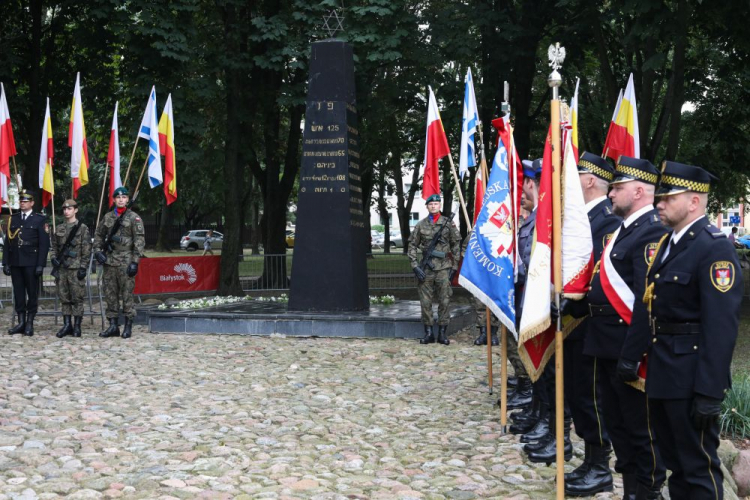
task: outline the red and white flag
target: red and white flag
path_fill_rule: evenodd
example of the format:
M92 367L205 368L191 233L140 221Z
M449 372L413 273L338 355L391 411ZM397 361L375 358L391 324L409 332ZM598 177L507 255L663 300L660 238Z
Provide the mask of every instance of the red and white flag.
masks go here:
M114 202L113 196L115 189L122 186L120 170L120 151L119 144L118 121L118 102L116 102L111 129L109 146L107 158L107 163L110 169L109 192L109 206L111 207Z
M616 110L615 117L612 121L605 145L604 156L612 158L616 161L622 155L636 158L640 158L640 153L639 132L636 100L633 77L631 72L626 89Z
M0 207L4 203L8 203L8 188L10 184L11 177L10 170L10 157L17 154L7 100L3 84L0 82Z
M594 267L593 244L590 224L580 183L575 152L573 144L573 134L569 134L566 141L562 173L563 197L562 204L562 265L563 293L564 297L576 300L582 299L588 291Z
M425 152L423 168L423 175L422 198L426 200L433 194L440 194L440 184L438 160L450 154L450 151L438 108L434 94L431 88L429 88L429 97L427 119Z

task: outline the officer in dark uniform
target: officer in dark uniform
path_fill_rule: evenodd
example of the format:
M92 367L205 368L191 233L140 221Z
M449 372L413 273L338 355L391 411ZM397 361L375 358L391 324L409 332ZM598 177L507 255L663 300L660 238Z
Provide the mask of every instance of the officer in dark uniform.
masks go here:
M7 331L11 335L20 333L26 336L32 336L34 332L33 325L38 306L38 284L46 262L50 244L45 216L33 212L34 199L32 194L24 190L19 194L20 210L11 216L5 236L5 243L2 262L4 275L12 277L15 308L18 318L18 324Z
M584 319L565 339L564 358L564 391L576 432L585 443L585 457L583 463L570 473L565 474L565 494L573 496L590 496L603 491L611 491L613 482L609 464L611 445L601 410L601 397L597 392L596 358L584 354L584 342L588 326L588 319ZM607 197L610 182L614 179L615 169L603 158L585 151L580 157L578 164L579 177L591 229L593 243L594 263L598 263L605 245L622 222L621 218L613 213L611 200ZM569 313L576 317L588 316L588 304L584 301L569 302L564 299L561 305L564 315ZM565 309L578 309L577 313Z
M636 490L640 487L646 495L639 498L658 498L659 490L665 479L665 471L653 434L652 421L649 417L646 395L638 389L623 382L618 376L618 370L623 369L621 355L626 338L649 330L646 308L640 299L644 292L647 267L652 260L658 242L667 231L653 206L655 188L660 174L655 166L646 160L622 156L618 160L609 196L612 201L613 211L624 219L605 248L592 280L591 289L587 296L591 315L584 344L584 354L595 357L601 389L604 420L617 458L615 470L623 474L624 498L635 498Z
M643 298L649 309L650 328L627 341L621 356L635 365L647 351L647 375L645 384L653 426L666 467L672 471L669 481L670 499L721 499L723 479L717 450L719 443L719 416L722 400L731 383L730 366L737 336L743 290L742 274L735 249L722 232L710 223L705 215L708 193L712 176L702 168L666 161L662 167L662 177L657 193L657 209L663 223L672 230L660 240L647 276L647 288ZM638 376L634 369L622 376L627 380L633 380Z

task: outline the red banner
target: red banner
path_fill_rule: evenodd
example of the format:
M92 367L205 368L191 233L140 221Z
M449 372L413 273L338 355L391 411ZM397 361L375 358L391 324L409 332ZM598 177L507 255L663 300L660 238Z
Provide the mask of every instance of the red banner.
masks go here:
M214 290L218 289L220 272L220 256L187 256L179 257L142 258L139 263L139 269L136 279L134 294L142 294L175 293Z

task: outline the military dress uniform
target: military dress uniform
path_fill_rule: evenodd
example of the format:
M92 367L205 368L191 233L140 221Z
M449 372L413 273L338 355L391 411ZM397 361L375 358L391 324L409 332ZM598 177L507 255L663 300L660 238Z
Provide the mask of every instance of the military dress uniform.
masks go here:
M4 273L11 276L12 280L15 308L19 323L14 327L8 330L9 334L21 333L27 336L34 335L33 322L38 309L38 295L39 281L46 263L50 243L46 219L42 214L31 212L27 214L21 212L16 212L10 218L5 236L5 242L2 262ZM33 196L24 190L18 198L25 201L33 201Z
M609 468L609 459L611 445L601 410L601 396L598 389L597 377L596 358L584 354L584 344L588 326L588 304L584 301L579 301L581 313L572 316L584 316L583 321L565 338L564 351L564 393L570 412L576 433L585 443L585 458L580 467L565 475L565 491L567 495L592 495L597 492L612 490L612 477ZM613 213L611 201L604 195L587 203L593 246L593 256L595 266L599 263L604 247L623 220ZM584 151L578 163L579 174L591 174L610 183L614 178L615 170L605 159ZM572 308L579 305L578 303L571 303Z
M647 399L644 393L620 380L617 375L617 368L626 338L648 329L648 320L645 306L638 300L633 301L631 317L623 309L624 300L615 298L615 292L608 285L619 275L624 286L636 297L643 296L646 272L659 240L667 231L652 205L648 205L630 215L617 230L603 252L602 260L595 270L588 298L590 313L588 330L584 343L584 354L596 358L598 382L601 386L604 420L617 458L615 470L623 474L623 484L626 496L633 495L638 486L656 490L664 483L665 471L652 430L652 420L648 416ZM660 172L647 160L621 156L617 163L614 183L635 181L656 185ZM602 271L608 249L613 270L607 280L602 280Z
M80 221L66 222L57 226L51 241L51 260L53 266L57 265L59 274L56 280L58 296L61 303L61 310L63 317L63 327L55 334L59 338L69 335L81 337L81 324L84 311L84 301L86 284L85 280L91 255L91 241L88 227ZM73 200L66 200L62 207L76 207L77 203ZM72 231L75 231L68 248L63 255L63 249ZM71 316L75 319L71 325Z
M725 393L731 385L730 365L737 336L743 290L742 274L735 249L723 233L702 216L678 233L670 232L661 241L647 276L647 290L643 299L650 307L651 328L633 342L633 349L622 355L638 361L643 353L647 351L647 375L645 385L655 432L666 467L672 471L669 481L670 498L719 499L723 497L723 477L717 452L719 441L718 415ZM657 197L689 192L708 193L711 177L704 169L665 161Z
M441 232L432 256L428 259L432 266L426 266L424 270L425 278L418 284L418 290L421 307L421 316L422 322L425 326L425 336L421 343L434 342L432 305L435 298L438 303L438 343L449 344L447 337L447 326L450 321L449 307L452 294L451 277L457 272L461 241L459 232L453 221L438 213L433 218L431 214L417 223L410 236L409 241L408 255L412 269L416 270L420 262L417 258L417 251L424 253L437 233ZM439 196L433 195L426 201L440 201Z
M132 320L136 315L133 292L135 285L135 276L138 270L138 264L143 254L145 246L145 233L143 221L138 214L128 208L123 216L121 226L113 236L111 252L103 247L104 239L110 234L115 222L122 212L116 208L106 214L96 230L94 248L96 258L103 266L104 292L106 304L106 315L111 325L99 335L107 337L120 335L118 322L120 302L125 318L125 326L122 333L123 338L130 337L132 329ZM119 188L115 191L116 195L125 188ZM104 262L102 263L102 255L105 255Z

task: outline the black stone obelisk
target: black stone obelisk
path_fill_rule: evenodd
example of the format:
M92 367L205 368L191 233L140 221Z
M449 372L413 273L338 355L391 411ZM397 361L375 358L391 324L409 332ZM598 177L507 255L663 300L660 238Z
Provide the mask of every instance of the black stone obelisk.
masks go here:
M369 309L369 298L366 261L368 239L365 229L365 213L363 205L352 48L349 44L335 39L313 43L310 61L310 75L305 117L302 160L298 198L295 244L288 309L300 311L355 311Z

